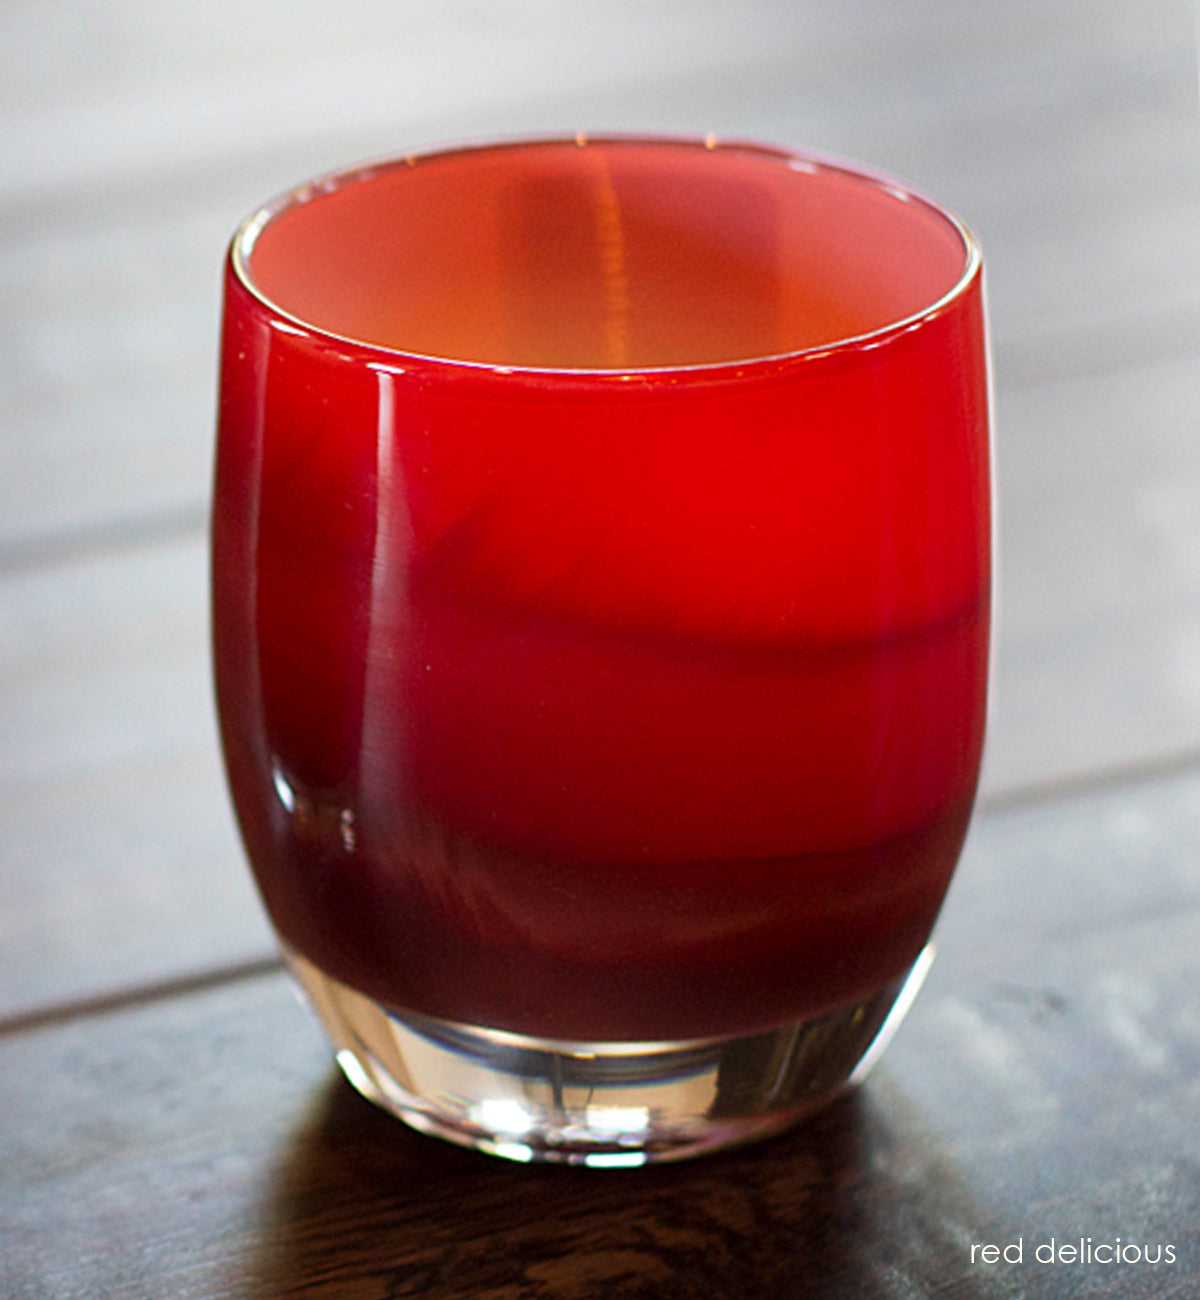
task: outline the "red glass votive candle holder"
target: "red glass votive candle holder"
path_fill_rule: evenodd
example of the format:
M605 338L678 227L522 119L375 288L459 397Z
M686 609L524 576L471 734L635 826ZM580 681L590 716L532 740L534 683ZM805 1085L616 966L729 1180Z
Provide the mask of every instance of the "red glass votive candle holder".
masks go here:
M969 820L984 735L990 589L988 384L980 252L962 224L893 181L813 158L739 142L579 137L455 149L362 167L300 188L256 213L236 234L228 260L212 553L216 683L227 772L246 849L282 947L356 1087L418 1128L498 1155L600 1165L678 1158L774 1132L824 1104L863 1070L911 998Z

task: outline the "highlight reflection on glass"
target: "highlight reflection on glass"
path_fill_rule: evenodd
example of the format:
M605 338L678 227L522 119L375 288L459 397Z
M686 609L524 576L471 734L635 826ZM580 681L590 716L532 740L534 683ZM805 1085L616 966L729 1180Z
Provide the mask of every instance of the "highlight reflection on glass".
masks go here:
M987 385L980 254L963 227L931 203L869 175L750 144L583 137L456 150L398 160L306 186L256 214L236 236L228 265L213 544L215 667L227 769L247 851L288 960L329 1031L353 1084L418 1127L497 1154L595 1164L676 1158L774 1131L828 1101L857 1069L923 954L969 822L983 739L990 587Z

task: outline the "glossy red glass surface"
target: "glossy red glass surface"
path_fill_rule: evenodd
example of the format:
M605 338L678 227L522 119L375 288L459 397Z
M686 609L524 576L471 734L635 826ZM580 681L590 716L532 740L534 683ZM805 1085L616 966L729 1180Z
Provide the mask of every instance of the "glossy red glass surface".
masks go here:
M227 768L247 851L278 933L324 971L395 1008L545 1037L649 1041L755 1031L846 1003L899 977L926 944L965 835L984 737L990 572L987 393L981 274L973 245L939 210L878 180L761 148L658 141L565 141L460 151L392 163L301 191L244 227L228 267L213 544L216 675Z

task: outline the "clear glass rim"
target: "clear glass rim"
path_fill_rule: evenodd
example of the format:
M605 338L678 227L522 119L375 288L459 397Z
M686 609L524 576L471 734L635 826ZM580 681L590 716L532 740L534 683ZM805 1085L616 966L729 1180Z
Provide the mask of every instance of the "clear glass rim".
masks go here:
M983 262L980 245L968 226L949 209L903 182L869 167L821 153L708 134L702 137L664 134L580 133L527 135L478 140L393 155L340 168L293 187L260 206L239 225L229 245L228 263L236 280L249 295L291 333L374 356L374 365L400 372L416 367L437 368L486 375L587 380L722 376L754 370L768 370L875 349L935 319L964 297L982 274ZM921 309L874 329L806 348L713 362L618 367L546 366L493 362L409 351L332 331L290 311L257 287L248 263L257 241L271 223L286 212L348 186L366 183L392 171L465 155L531 147L660 145L683 150L724 151L757 155L767 162L805 173L826 172L875 187L901 203L916 206L951 229L963 244L963 264L956 281L944 292Z

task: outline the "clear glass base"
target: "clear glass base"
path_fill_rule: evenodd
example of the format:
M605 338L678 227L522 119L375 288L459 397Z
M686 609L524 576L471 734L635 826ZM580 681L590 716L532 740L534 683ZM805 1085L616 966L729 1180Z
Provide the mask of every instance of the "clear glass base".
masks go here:
M669 1042L598 1043L545 1040L391 1011L325 973L285 946L284 957L335 1046L338 1063L355 1089L417 1130L503 1158L602 1167L625 1167L687 1158L770 1136L822 1108L849 1084L859 1082L874 1063L910 1005L933 959L930 945L904 977L866 999L806 1021L743 1037Z

